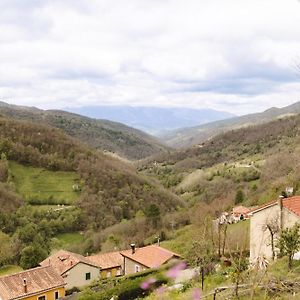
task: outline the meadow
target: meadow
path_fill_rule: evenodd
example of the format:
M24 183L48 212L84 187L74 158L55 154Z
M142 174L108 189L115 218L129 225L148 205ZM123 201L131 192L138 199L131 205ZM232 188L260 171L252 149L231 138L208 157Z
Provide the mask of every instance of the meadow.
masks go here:
M20 164L12 161L9 161L9 172L10 176L9 180L15 185L17 191L29 204L38 205L54 205L59 204L72 205L79 195L79 193L73 190L73 185L78 183L79 181L78 175L74 172L58 171L51 171L41 168L26 166Z

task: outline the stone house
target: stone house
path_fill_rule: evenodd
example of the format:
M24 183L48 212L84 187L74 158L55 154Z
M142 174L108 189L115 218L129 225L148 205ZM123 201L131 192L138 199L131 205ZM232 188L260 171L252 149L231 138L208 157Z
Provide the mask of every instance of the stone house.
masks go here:
M255 262L260 257L264 257L267 259L271 259L273 255L272 250L272 236L270 229L273 231L273 244L274 246L281 230L293 226L295 223L300 222L300 195L287 198L281 198L261 206L252 211L251 210L250 227L250 261ZM275 248L275 258L280 250Z
M124 275L127 275L143 271L148 269L157 268L161 267L164 264L168 262L173 259L181 259L180 255L179 255L164 248L156 245L152 245L140 248L136 248L133 243L130 250L121 251L120 253L123 257L123 269Z
M65 283L62 277L56 271L53 267L49 266L45 266L31 269L10 275L0 277L0 300L55 300L63 298L65 295Z
M103 253L99 253L91 256L85 257L88 259L93 263L95 264L101 269L100 274L101 279L112 277L120 276L123 275L122 264L123 266L123 256L119 253L121 252L115 252Z
M90 284L94 281L99 279L100 275L100 268L94 263L85 257L81 255L63 250L61 250L50 256L40 263L41 266L52 266L64 279L66 283L66 289L70 289L74 287L82 287L86 286Z

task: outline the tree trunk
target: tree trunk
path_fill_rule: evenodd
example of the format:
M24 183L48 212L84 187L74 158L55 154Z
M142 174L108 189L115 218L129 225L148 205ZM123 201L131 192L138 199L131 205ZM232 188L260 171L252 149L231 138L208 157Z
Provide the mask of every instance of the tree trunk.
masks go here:
M288 267L290 271L292 267L292 255L289 255L288 258Z
M225 253L225 249L227 234L227 225L226 223L224 230L223 244L222 247L222 255L223 257Z

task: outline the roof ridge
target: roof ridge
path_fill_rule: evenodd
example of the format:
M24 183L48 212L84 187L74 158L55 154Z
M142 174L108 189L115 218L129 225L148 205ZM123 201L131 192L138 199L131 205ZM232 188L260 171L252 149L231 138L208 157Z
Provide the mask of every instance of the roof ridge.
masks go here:
M25 270L20 271L16 273L0 276L0 280L4 278L10 277L22 274L27 272L27 273L38 269L40 269L38 270L47 268L51 267L54 271L54 268L50 265L46 265L44 266L40 266L33 268Z

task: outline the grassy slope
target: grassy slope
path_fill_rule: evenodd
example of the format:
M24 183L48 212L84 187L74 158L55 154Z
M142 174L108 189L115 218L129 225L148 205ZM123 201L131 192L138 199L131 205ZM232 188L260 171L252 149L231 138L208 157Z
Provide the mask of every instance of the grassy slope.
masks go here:
M55 248L60 249L66 249L66 250L75 245L77 245L83 242L84 242L84 235L83 235L78 232L73 232L75 233L65 233L57 235L54 239L55 247Z
M22 268L18 266L12 265L6 265L8 266L4 266L0 268L0 276L3 276L12 274L22 271Z
M174 236L169 240L165 241L161 243L162 246L183 256L187 254L191 242L197 239L198 231L197 226L193 225L188 225L174 232ZM249 220L244 220L246 221L239 222L235 224L228 225L227 236L227 240L226 247L231 251L242 248L249 251L249 236L250 224Z
M54 172L40 168L22 165L12 161L8 163L11 176L11 179L15 185L17 191L27 202L37 204L72 204L78 197L78 193L73 191L72 187L78 180L78 175L74 172L70 172L58 171Z

